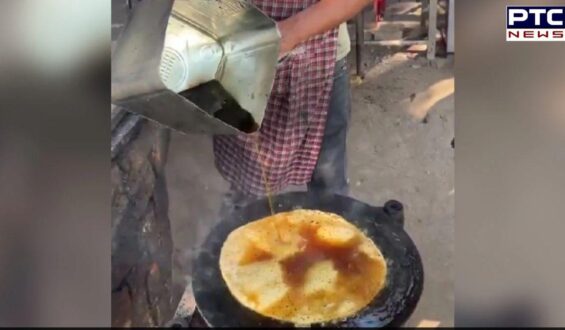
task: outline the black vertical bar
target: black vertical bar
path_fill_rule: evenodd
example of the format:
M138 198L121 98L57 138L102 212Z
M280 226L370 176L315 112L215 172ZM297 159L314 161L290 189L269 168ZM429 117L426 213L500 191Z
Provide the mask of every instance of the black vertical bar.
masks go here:
M356 17L356 57L356 64L357 76L364 78L363 65L363 61L364 37L364 9Z

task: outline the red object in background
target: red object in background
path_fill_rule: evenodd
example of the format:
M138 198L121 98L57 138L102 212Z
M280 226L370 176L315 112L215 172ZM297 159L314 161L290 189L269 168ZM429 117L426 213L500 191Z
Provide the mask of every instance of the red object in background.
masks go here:
M386 5L386 0L373 0L374 10L375 16L375 20L377 23L379 22L383 19Z

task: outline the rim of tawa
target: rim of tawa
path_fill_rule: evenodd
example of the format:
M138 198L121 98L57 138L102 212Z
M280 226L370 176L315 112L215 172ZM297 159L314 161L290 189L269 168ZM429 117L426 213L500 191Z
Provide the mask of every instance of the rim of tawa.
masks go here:
M345 319L319 324L312 324L311 327L377 327L400 326L411 316L420 298L423 288L424 273L421 259L416 246L397 220L386 207L374 207L354 199L340 195L320 196L305 192L295 192L273 196L275 213L299 209L315 209L338 214L356 226L375 242L386 260L388 269L386 284L372 302L356 314ZM290 323L276 320L257 313L245 307L232 296L224 281L219 268L219 256L224 241L231 232L242 225L271 214L266 199L260 199L236 211L227 219L222 219L210 232L194 261L193 288L198 309L202 317L209 326L218 327L230 326L237 327L295 327ZM398 209L398 201L393 209Z

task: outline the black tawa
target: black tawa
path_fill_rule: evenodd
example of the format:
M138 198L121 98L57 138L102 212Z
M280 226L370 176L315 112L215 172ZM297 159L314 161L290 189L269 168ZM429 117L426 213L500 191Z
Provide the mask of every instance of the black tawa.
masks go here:
M305 192L293 192L272 197L276 213L298 209L313 209L335 213L343 217L366 233L380 249L387 262L388 272L385 286L376 298L367 306L355 315L342 320L321 324L314 324L310 327L397 327L403 325L413 312L422 293L424 273L420 256L415 245L403 228L404 217L402 204L396 201L389 201L382 207L374 207L349 197L334 195L322 196ZM292 327L294 325L263 316L243 306L232 296L223 279L219 267L219 257L222 245L230 232L247 223L271 215L267 200L261 199L237 210L227 218L221 220L217 226L213 228L195 259L192 285L198 309L202 317L210 327Z

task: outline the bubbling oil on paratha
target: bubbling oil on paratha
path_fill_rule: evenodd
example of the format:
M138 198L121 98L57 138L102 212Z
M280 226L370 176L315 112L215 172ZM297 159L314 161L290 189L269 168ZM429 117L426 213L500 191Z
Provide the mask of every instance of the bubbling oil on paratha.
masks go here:
M384 287L387 271L386 262L377 246L355 226L336 214L313 210L295 210L273 215L247 224L234 230L225 241L220 254L220 269L225 282L233 296L246 307L262 315L279 320L302 325L326 322L345 318L355 314L369 304Z

